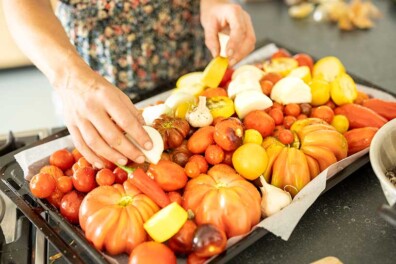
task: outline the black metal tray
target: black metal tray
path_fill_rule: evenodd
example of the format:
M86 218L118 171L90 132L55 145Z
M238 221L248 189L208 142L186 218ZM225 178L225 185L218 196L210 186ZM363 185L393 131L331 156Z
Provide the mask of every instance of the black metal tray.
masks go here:
M30 193L28 184L24 179L22 170L16 161L14 155L29 148L46 143L58 138L68 135L68 130L63 130L51 136L27 146L10 153L0 158L0 188L16 205L19 209L44 235L58 251L62 253L64 259L70 263L109 263L103 254L95 249L85 238L81 230L77 227L67 222L55 207L45 200L33 198ZM262 228L258 228L221 254L214 258L210 263L226 263L255 242L268 233L268 231ZM327 181L327 186L323 193L329 190L350 175L369 162L369 157L367 153ZM358 83L364 85L393 94L386 90L361 78L352 75L353 79ZM298 53L293 51L287 47L279 45L275 43L279 47L283 47L294 53ZM268 40L262 43L262 45L275 42ZM168 88L161 89L162 92L173 86L168 86Z

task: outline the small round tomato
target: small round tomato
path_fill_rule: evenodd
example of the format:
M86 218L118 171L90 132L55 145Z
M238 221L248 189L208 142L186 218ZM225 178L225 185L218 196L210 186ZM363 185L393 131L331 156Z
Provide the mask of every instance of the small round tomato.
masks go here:
M254 143L260 145L261 145L262 141L263 141L263 137L261 135L257 130L253 129L246 129L245 132L243 140L243 144L250 143Z
M280 142L286 145L291 144L292 144L294 140L294 136L291 130L287 129L284 129L279 132L278 138Z
M106 168L112 171L113 170L116 168L116 165L110 161L102 157L101 158L101 159L103 163L104 168Z
M232 166L232 156L234 152L235 151L224 151L224 155L223 164L225 164L231 166Z
M50 174L46 173L41 173L41 172L35 175L34 175L29 184L30 190L33 195L38 198L46 198L50 196L55 189L56 187L56 180Z
M268 114L272 117L274 121L276 126L282 124L283 124L284 115L281 109L279 108L272 108L269 112Z
M292 104L287 104L284 109L284 114L287 116L292 116L296 117L301 113L301 109L299 105L294 103L290 103Z
M264 75L264 77L260 80L263 81L267 80L269 81L274 85L281 79L283 78L281 74L274 72L269 72Z
M224 152L222 148L220 146L216 145L209 145L205 152L205 158L208 163L212 165L218 164L222 162L224 158Z
M61 201L64 195L63 191L62 193L58 188L55 188L55 189L50 196L46 198L51 204L57 208L60 208Z
M87 161L85 157L81 157L78 161L77 163L80 169L81 168L88 167L92 167L92 164L91 164Z
M75 191L71 191L63 196L62 201L61 199L60 210L61 214L70 222L74 224L78 224L79 222L79 212L80 206L84 197L82 194Z
M270 81L269 80L261 79L260 81L261 89L264 94L268 96L270 96L272 89L274 84Z
M343 134L344 133L349 130L349 121L346 116L342 115L335 115L331 123L332 126L339 132Z
M296 117L292 116L288 115L290 116L286 116L285 115L283 124L286 129L289 129L292 125L297 119Z
M297 120L305 119L309 117L308 116L304 114L301 114L297 116Z
M182 205L182 203L183 199L180 193L175 191L174 191L167 193L167 194L171 203L174 202L178 203L181 207Z
M283 114L284 106L284 105L277 102L273 102L273 104L271 108L274 109L280 109L282 112Z
M301 113L307 116L310 116L312 108L311 104L306 103L302 103L301 105L300 103Z
M96 183L100 186L111 186L115 181L116 176L115 175L110 169L106 168L99 170L96 174Z
M291 56L290 52L283 48L278 49L275 53L272 54L271 59L275 58L290 57L291 57Z
M304 53L300 53L293 56L294 59L297 60L299 66L308 66L312 72L313 67L314 63L312 57L309 55Z
M179 253L190 253L192 250L192 243L195 231L197 227L197 226L194 221L190 220L187 220L185 224L182 227L173 237L168 240L168 245L174 252Z
M331 124L332 121L334 117L334 112L329 106L324 105L315 108L314 107L311 113L311 117L319 118L325 121L330 124Z
M271 134L273 131L275 126L275 122L270 115L269 116L266 112L259 110L254 110L247 114L243 121L243 123L245 127L245 129L254 129L258 131L262 136L264 138Z
M54 179L58 179L59 177L64 176L64 175L63 171L59 168L53 165L46 165L40 169L40 172L45 173L47 173L51 175Z
M184 169L187 176L191 178L193 178L198 177L201 173L199 166L199 164L195 162L191 161L187 162Z
M277 125L279 126L276 126L272 134L272 136L277 138L279 137L279 133L286 128L282 125Z
M224 251L226 247L227 241L225 232L214 225L210 224L204 224L197 227L193 239L193 243L192 248L195 254L200 257L210 257L218 254Z
M78 151L79 150L75 148L72 150L72 154L75 160L76 163L82 156L83 158L82 154Z
M201 155L200 155L197 154L190 157L189 160L191 162L197 163L200 171L200 173L206 173L208 169L208 164L205 158Z
M234 150L239 147L243 143L243 139L244 129L241 121L237 118L232 117L224 120L216 124L214 133L213 137L216 144L220 146L223 150L230 151Z
M73 185L75 189L81 192L85 192L86 193L90 191L96 187L95 175L96 173L95 169L94 169L90 167L83 167L85 168L80 168L75 172L74 173L72 177Z
M72 167L75 161L73 156L71 152L70 152L66 149L60 149L62 150L58 150L51 154L49 160L50 164L56 166L62 170L64 171Z
M182 188L186 185L188 179L186 174L181 166L174 162L170 161L161 160L156 164L150 164L147 174L154 179L163 190L168 191L174 191L178 190Z
M175 254L164 244L152 241L142 243L135 248L132 252L129 258L128 264L140 264L144 263L151 264L159 263L168 264L176 264L177 260Z
M73 188L73 185L72 178L68 176L63 176L59 178L58 177L56 184L56 186L61 192L66 193L70 192Z
M115 182L121 184L123 184L128 178L128 173L122 169L118 167L116 168L115 168L113 172L115 176Z
M268 162L268 156L264 148L260 145L252 143L247 143L238 148L234 153L232 157L232 161L234 169L243 177L249 180L253 180L257 178L262 174L263 174L266 169Z

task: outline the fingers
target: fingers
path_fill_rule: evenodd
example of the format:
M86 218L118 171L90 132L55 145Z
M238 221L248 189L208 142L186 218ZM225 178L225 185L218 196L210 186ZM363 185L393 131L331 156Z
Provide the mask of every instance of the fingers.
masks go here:
M130 111L130 113L136 117L137 117L138 121L141 125L145 125L145 122L143 117L140 111L136 108L132 102L129 97L123 94L122 93L121 99L124 103L125 107Z
M146 132L143 128L139 119L140 114L138 113L137 109L129 108L127 110L124 101L117 96L113 96L108 100L104 100L104 104L106 109L108 113L116 124L124 131L130 135L142 148L149 150L152 148L152 143L150 138ZM136 113L131 115L131 111Z
M145 159L143 153L131 142L126 138L123 132L119 130L117 126L104 111L96 115L92 117L92 124L96 129L101 136L108 145L122 154L126 157L138 163L142 163ZM117 159L121 157L105 156L112 161L121 164L125 163L124 161Z
M205 45L207 46L211 53L213 57L217 57L219 55L220 49L220 45L218 37L218 33L219 31L216 20L211 18L205 25Z

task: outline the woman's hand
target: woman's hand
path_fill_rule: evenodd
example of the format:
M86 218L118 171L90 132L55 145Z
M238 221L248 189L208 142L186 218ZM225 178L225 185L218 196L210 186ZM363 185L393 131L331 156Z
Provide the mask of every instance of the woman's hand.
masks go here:
M256 40L254 31L249 14L243 10L238 4L232 4L227 1L223 1L219 0L215 1L211 0L201 0L201 22L205 32L205 43L211 52L213 57L218 56L220 51L220 46L218 37L218 33L221 32L229 33L230 37L228 42L226 51L231 66L243 58L254 49Z
M64 114L65 122L73 139L75 146L87 160L97 168L103 168L103 162L101 156L114 163L125 165L129 159L139 163L144 162L144 156L135 145L126 138L123 132L124 131L133 137L139 145L146 149L151 149L152 143L148 135L142 127L144 123L143 119L138 111L127 96L120 90L92 70L84 63L80 63L80 65L73 70L67 72L68 75L63 77L61 83L56 84L56 89L63 101Z

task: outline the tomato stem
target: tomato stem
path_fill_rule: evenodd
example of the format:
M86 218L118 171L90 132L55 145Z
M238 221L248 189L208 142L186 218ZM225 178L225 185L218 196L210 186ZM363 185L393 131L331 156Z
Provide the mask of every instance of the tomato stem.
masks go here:
M118 164L116 164L117 166L129 174L132 174L136 169L137 168L133 168L125 166Z
M126 195L127 196L124 196L119 200L118 205L124 207L125 207L131 204L133 200L134 199L130 196Z

